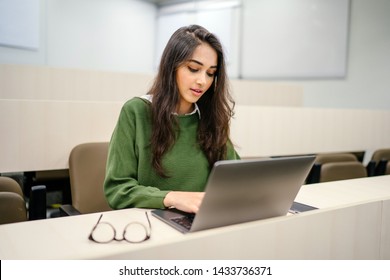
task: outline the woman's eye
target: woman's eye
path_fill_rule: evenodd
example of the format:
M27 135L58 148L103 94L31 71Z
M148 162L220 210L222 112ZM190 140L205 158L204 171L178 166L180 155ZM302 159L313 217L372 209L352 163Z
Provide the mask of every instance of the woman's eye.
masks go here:
M193 73L196 73L200 71L199 69L188 66L189 71ZM206 72L207 76L209 77L213 77L215 76L215 72Z
M194 73L198 71L198 70L194 68L188 67L189 71Z

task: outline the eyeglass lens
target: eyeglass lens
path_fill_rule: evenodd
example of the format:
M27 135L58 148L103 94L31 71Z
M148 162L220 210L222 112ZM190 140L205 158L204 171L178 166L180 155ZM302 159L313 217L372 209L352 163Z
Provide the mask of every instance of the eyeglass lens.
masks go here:
M132 243L139 243L144 241L150 238L150 234L148 231L147 227L143 224L139 222L132 222L126 225L126 227L124 228L122 236L117 236L116 230L110 223L106 222L101 222L102 214L97 223L93 229L90 235L90 239L96 242L101 243L107 243L114 240L119 241L125 240ZM146 212L146 216L149 224L149 228L151 227L149 218Z

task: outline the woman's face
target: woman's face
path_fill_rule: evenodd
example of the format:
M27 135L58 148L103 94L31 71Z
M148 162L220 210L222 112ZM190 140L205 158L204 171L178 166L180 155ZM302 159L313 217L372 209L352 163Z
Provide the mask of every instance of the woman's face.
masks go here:
M191 58L185 62L177 69L176 80L179 91L179 103L177 109L177 113L180 115L189 113L194 109L193 104L197 102L200 98L209 88L213 82L215 74L217 70L217 53L208 43L201 43L195 50Z

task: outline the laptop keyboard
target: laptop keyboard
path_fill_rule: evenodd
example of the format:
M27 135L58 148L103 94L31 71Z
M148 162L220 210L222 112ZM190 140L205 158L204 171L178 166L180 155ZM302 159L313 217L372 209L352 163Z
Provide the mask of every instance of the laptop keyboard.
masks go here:
M308 205L300 203L294 201L292 207L290 208L289 213L296 214L302 212L318 209L318 208Z
M176 218L172 218L172 221L182 226L188 230L190 229L195 216L194 214L192 214L185 216Z

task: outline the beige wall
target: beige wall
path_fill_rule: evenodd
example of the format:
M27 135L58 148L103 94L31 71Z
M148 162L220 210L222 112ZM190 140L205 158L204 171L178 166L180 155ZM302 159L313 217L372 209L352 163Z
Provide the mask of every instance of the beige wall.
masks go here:
M42 66L0 65L0 129L2 136L0 140L0 172L6 172L61 169L68 167L67 161L71 149L77 144L86 142L109 141L121 107L128 98L145 94L154 77L148 75L98 71L57 68ZM241 156L262 156L295 154L334 151L375 149L387 146L390 141L390 112L377 110L306 108L302 107L302 87L285 83L233 80L230 84L237 103L235 116L232 122L232 138Z

